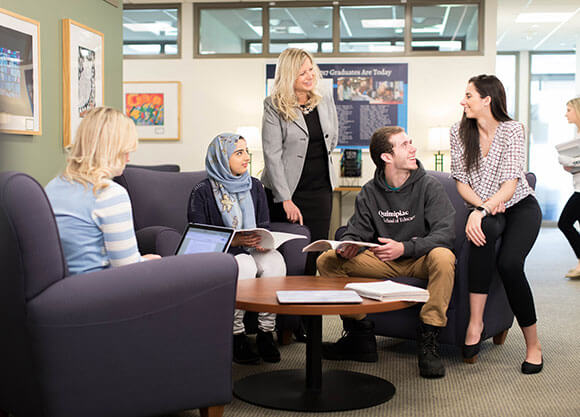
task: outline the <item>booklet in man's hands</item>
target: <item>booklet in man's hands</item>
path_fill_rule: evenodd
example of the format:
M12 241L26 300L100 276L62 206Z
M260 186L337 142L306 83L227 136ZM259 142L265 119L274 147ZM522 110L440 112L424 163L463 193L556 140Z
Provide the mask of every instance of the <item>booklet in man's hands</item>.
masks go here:
M325 251L331 249L337 249L342 246L348 244L353 244L360 247L379 247L380 245L376 243L365 242L355 241L345 241L323 240L317 240L303 248L302 252L318 252Z
M261 238L260 246L266 249L276 249L284 243L290 240L295 239L306 239L306 237L302 235L282 232L276 232L272 231L262 228L253 228L249 229L241 229L234 231L237 233L254 233L258 234Z

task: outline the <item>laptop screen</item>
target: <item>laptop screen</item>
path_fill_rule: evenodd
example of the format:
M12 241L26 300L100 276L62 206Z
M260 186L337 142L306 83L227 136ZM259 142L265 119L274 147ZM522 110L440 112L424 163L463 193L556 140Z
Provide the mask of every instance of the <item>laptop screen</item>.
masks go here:
M187 254L210 252L227 252L231 243L235 230L230 228L192 223L187 226L180 243L176 251L176 255Z

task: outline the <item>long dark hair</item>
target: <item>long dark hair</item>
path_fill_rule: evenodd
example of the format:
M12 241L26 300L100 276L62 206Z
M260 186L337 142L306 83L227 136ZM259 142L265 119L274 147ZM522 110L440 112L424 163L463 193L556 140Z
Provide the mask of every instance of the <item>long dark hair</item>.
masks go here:
M494 119L500 122L508 121L512 120L507 113L506 96L504 87L500 80L494 75L490 75L482 74L469 79L468 83L472 83L479 94L481 98L490 97L491 101L490 106L492 115ZM466 117L464 112L460 123L459 132L464 148L464 158L468 172L479 167L480 146L479 141L479 132L476 119Z

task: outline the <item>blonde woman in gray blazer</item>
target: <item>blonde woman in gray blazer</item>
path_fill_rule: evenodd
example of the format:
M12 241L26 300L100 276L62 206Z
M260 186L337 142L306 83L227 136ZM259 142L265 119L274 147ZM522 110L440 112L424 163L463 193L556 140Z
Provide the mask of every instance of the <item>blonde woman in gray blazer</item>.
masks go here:
M312 56L306 51L294 48L288 48L280 55L277 65L273 91L271 95L265 99L262 129L262 137L265 166L261 179L266 189L272 221L286 221L303 224L309 227L312 240L328 238L328 234L332 204L332 190L336 183L331 154L338 141L338 122L336 109L331 91L320 92L319 87L321 76ZM305 272L312 275L316 273L316 254L309 254Z

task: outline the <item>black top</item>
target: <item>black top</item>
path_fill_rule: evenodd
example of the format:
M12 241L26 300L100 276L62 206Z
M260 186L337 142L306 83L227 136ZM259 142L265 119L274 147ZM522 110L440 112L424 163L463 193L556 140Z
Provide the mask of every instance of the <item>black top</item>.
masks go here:
M205 179L196 185L193 189L190 198L188 209L188 221L190 222L219 226L225 226L214 196L209 179ZM270 223L269 212L264 188L258 179L252 177L252 187L250 191L254 207L255 213L256 227L269 229ZM227 252L235 255L242 253L247 253L242 247L231 247Z
M317 108L315 108L309 113L304 115L309 135L309 141L305 161L301 175L296 191L318 191L323 190L330 191L330 182L328 164L328 153L325 142Z

